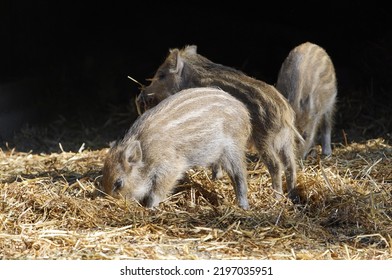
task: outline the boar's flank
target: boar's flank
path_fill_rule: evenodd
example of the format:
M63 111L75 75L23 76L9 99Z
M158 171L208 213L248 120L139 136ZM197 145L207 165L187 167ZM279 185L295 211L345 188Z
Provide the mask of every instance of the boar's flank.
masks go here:
M181 49L172 49L163 63L156 72L149 85L143 89L136 101L146 109L151 108L166 98L183 89L208 86L219 87L241 101L247 108L251 116L252 128L251 136L253 144L267 168L272 178L272 186L276 193L278 198L282 198L282 172L284 168L289 197L295 202L299 199L296 187L296 138L302 139L295 127L295 117L294 112L284 97L272 86L262 81L253 78L236 69L212 62L198 53L195 44Z
M322 154L329 155L332 153L331 142L331 135L337 92L337 84L335 72L333 64L330 58L324 49L317 45L309 42L306 42L292 49L283 63L279 72L276 87L289 101L296 114L296 126L305 141L304 143L299 145L299 155L305 159L314 144L318 129L321 135Z
M147 207L156 207L174 187L176 183L185 173L189 169L195 166L206 166L219 165L227 172L233 183L237 201L240 207L248 210L246 167L246 147L250 140L251 127L249 114L247 109L243 104L224 91L214 88L192 88L180 92L175 95L169 97L153 108L140 116L126 134L124 138L113 145L110 149L104 162L102 184L102 191L115 197L123 197L127 199L135 199Z

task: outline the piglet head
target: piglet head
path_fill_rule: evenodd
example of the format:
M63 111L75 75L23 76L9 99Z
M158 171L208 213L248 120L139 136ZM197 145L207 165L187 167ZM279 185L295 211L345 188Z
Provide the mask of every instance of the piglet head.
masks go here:
M105 160L102 172L102 191L108 195L118 198L123 198L127 200L132 200L134 199L140 202L144 200L146 195L150 190L149 186L146 183L145 177L141 171L143 166L142 153L140 142L136 140L128 140L126 143L122 142L116 143L110 148Z
M150 83L147 87L143 87L139 95L136 99L136 105L138 109L138 113L140 114L156 105L166 98L185 88L187 79L185 56L196 54L196 46L192 45L193 46L188 46L183 50L175 49L171 49L164 62L160 65L153 78L149 79Z

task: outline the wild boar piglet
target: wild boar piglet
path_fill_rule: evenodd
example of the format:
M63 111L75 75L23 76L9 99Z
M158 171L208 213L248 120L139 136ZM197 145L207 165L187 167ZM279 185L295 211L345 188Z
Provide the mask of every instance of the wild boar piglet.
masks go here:
M276 87L288 100L296 114L296 127L306 142L299 145L298 151L301 158L305 159L313 147L315 142L318 137L317 133L320 132L322 150L322 154L329 155L332 153L331 142L331 133L333 125L337 92L337 84L334 66L331 59L324 49L314 43L306 42L292 49L287 57L284 61L279 72Z
M257 79L253 78L238 70L231 67L216 63L197 53L197 45L189 45L181 49L171 49L167 57L157 70L149 85L143 88L136 101L141 112L155 106L167 98L186 88L201 87L219 87L243 103L247 108L251 117L252 130L251 135L253 146L263 162L267 167L272 179L272 186L278 199L283 198L282 173L285 172L288 196L295 202L299 201L296 185L296 139L302 139L295 126L295 113L285 98L279 93L275 87ZM215 174L219 177L219 169L216 164L213 169Z
M198 166L202 167L221 166L231 178L239 206L245 209L249 208L247 192L246 150L251 130L250 117L246 106L221 89L204 87L187 89L167 98L156 106L138 117L124 137L113 145L109 150L103 165L102 191L114 197L122 197L130 200L135 199L148 208L156 207L174 188L176 184L190 168Z

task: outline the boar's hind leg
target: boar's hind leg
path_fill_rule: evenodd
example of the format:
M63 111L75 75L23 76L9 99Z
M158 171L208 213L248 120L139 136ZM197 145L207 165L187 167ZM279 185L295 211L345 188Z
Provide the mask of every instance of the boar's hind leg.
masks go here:
M332 115L333 113L334 112L330 111L323 115L321 122L320 128L321 136L322 154L325 155L330 155L332 154L331 141L332 119Z
M263 162L266 166L268 170L271 177L272 185L272 187L276 194L276 198L278 199L282 199L283 197L282 182L282 165L276 152L275 152L271 147L269 151L265 151L263 157L262 155L262 160Z
M300 200L298 192L296 186L296 165L295 154L292 146L286 145L289 146L281 150L280 154L280 158L281 158L285 168L284 172L285 172L286 181L288 196L294 203L299 203Z
M226 171L232 181L238 205L245 210L249 209L249 205L247 197L247 185L245 157L245 153L238 151L231 150L229 151L225 151L225 155L222 161L222 166Z
M309 132L308 130L303 136L305 140L305 142L302 147L302 159L306 159L306 158L309 154L313 146L315 141L315 137L317 130L317 120L313 121L309 128Z

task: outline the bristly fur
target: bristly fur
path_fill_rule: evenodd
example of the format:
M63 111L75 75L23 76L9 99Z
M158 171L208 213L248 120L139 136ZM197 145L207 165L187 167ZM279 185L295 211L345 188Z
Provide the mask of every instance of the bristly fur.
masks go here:
M299 153L301 158L306 158L314 144L318 130L320 133L323 155L329 155L332 153L331 142L331 133L333 125L333 119L335 112L335 107L337 92L337 84L334 66L331 59L323 48L310 42L306 42L294 48L289 54L283 63L279 72L276 87L289 101L296 114L296 126L299 131L305 140L305 142L299 144Z
M104 164L102 183L103 191L112 196L136 200L148 207L156 207L174 187L176 183L184 174L189 169L196 166L208 167L218 165L222 167L232 180L239 206L248 210L246 167L245 155L251 132L250 116L245 106L235 98L220 89L203 87L184 90L164 100L156 106L147 111L136 120L123 139L110 148Z
M197 53L197 47L193 45L178 49L171 49L166 59L156 72L150 83L141 93L139 99L145 102L149 108L154 106L166 98L185 88L208 86L219 87L241 101L248 108L252 122L252 138L254 146L260 155L262 160L266 165L272 177L272 185L279 198L283 194L281 172L285 170L288 193L293 200L298 200L296 189L296 158L295 153L296 139L302 139L295 127L295 113L284 97L271 85L248 76L242 72L230 67L215 63Z

